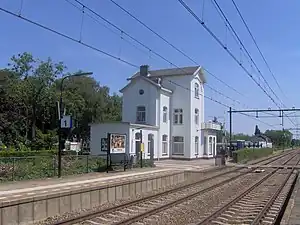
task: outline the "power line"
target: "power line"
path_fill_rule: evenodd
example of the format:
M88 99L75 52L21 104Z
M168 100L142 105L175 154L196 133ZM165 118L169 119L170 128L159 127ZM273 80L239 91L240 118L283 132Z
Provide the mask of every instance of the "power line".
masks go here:
M254 37L242 15L237 5L234 0L232 0L232 2L235 7L235 8L237 11L243 22L254 43L267 67L272 76L276 83L278 87L284 96L286 97L276 78L269 65L265 58L256 41Z
M223 16L225 20L230 27L232 31L245 51L248 56L265 82L271 91L274 95L284 107L286 107L284 103L281 100L270 86L269 84L261 72L257 65L254 61L249 52L246 48L241 40L233 27L223 11L219 5L216 0L213 0L213 1L219 10L220 12ZM296 124L287 116L287 117L296 127ZM281 108L279 107L281 106L277 105L278 108ZM255 39L254 40L255 42Z
M163 60L175 67L179 70L183 71L183 74L188 74L186 71L167 59L167 58L163 56L140 41L122 29L107 19L102 16L98 13L86 5L82 3L78 0L73 0L77 3L82 7L86 9L104 21L128 37L132 40L136 42ZM216 90L212 87L211 86L207 85L210 89L229 99L240 104L242 104L240 102ZM82 11L79 7L76 6L68 0L66 0L67 2L71 4L79 10Z
M0 7L0 11L1 11L8 14L12 16L14 16L27 22L34 25L58 35L72 41L80 44L91 49L101 53L114 59L117 60L121 61L133 67L138 68L140 68L138 66L134 64L113 55L97 48L81 41L79 41L72 37L57 31L53 29L34 21L29 19L10 11ZM205 98L210 100L223 106L229 108L229 106L217 100L199 93L199 94ZM170 80L166 79L169 82L175 85L185 89L192 92L195 90L190 89ZM266 124L265 122L258 120L261 122ZM259 119L255 118L253 118L257 120Z
M274 99L258 82L254 79L252 74L248 71L236 57L223 43L205 24L194 12L183 0L178 0L181 5L197 20L212 37L216 40L218 44L222 46L223 48L246 73L256 84L269 98L279 109L280 107ZM294 124L295 125L293 121L289 120Z
M138 68L140 67L119 57L117 57L98 48L85 43L65 34L48 27L29 19L24 17L20 15L18 15L13 12L7 10L1 7L0 8L1 11L11 15L19 18L25 21L35 25L46 30L56 34L74 42L78 43L84 46L101 53L109 57L122 62L133 67Z
M255 62L249 52L246 48L238 35L228 19L223 11L219 5L216 0L213 0L214 4L215 4L222 15L232 31L238 40L240 44L245 51L250 60L253 64L263 79L267 86L271 91L274 95L279 101L283 105L282 101L280 99L274 91L270 86L269 84L263 75Z
M138 18L131 13L126 9L117 3L113 0L110 0L110 1L124 12L127 14L155 35L181 54L197 65L200 65L194 59L189 56L184 52L174 45L169 41L161 35L155 31ZM228 84L224 81L222 80L214 74L209 71L205 68L203 68L205 71L217 80L240 95L245 97L244 95L233 87Z
M96 51L101 53L112 58L116 60L121 61L135 68L139 68L140 67L123 59L119 57L117 57L100 49L85 43L81 41L79 41L72 37L57 31L53 29L34 21L29 19L10 11L0 7L0 11L16 17L34 25L58 35L72 41L82 45ZM199 94L203 97L212 101L228 108L229 108L229 106L219 101L214 99L211 97L206 96L200 93ZM169 82L175 85L190 91L195 91L170 80L166 79Z

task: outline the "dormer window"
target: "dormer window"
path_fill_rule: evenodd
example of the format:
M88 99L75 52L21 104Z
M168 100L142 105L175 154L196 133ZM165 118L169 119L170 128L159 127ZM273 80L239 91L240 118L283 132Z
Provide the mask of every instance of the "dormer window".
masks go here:
M199 98L199 84L197 83L195 83L194 86L195 98Z
M146 121L146 107L144 106L137 106L136 121L139 123L145 123Z

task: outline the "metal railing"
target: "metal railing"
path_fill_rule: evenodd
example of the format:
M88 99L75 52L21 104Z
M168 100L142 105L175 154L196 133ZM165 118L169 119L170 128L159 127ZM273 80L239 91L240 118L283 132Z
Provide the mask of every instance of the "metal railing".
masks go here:
M29 156L27 157L0 157L0 182L13 181L20 180L41 179L46 178L53 177L57 176L58 160L57 156ZM100 172L105 170L106 166L106 161L103 157L99 156L83 155L63 155L62 158L62 176L85 173L94 172Z

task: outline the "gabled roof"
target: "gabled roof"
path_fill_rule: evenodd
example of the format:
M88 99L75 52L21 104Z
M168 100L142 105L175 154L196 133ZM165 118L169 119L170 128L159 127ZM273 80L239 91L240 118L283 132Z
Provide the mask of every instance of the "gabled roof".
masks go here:
M254 136L249 139L253 142L263 141L270 142L271 142L271 139L266 136L262 134L256 136Z
M191 67L173 68L169 69L151 70L148 71L148 77L159 77L174 76L193 75L194 75L199 72L200 78L205 84L206 80L206 77L205 79L204 73L202 67L198 66L189 66ZM140 72L137 72L130 78L127 79L130 80L140 75Z
M142 76L137 76L133 78L132 78L128 84L120 90L119 90L122 94L124 90L132 84L130 83L134 81L132 80L141 79L142 79L146 81L147 82L148 82L153 85L157 88L167 92L170 93L172 93L172 91L168 89L163 87L159 84L146 77Z

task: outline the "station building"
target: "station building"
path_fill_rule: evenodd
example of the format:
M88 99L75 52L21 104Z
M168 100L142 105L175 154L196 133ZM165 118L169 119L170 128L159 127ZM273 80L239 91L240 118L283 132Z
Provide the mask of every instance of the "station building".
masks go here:
M123 94L122 117L122 122L90 124L91 134L91 154L96 155L106 154L105 149L101 147L101 140L107 137L107 133L116 133L126 135L125 148L126 153L133 155L138 155L140 151L140 143L144 143L144 157L149 159L151 150L153 150L155 159L166 159L173 158L180 159L213 158L216 154L216 146L217 144L216 131L221 129L220 125L212 122L204 122L204 85L206 81L205 75L203 69L199 66L187 67L172 69L151 70L146 66L141 66L140 71L136 73L128 79L128 84L119 91Z

